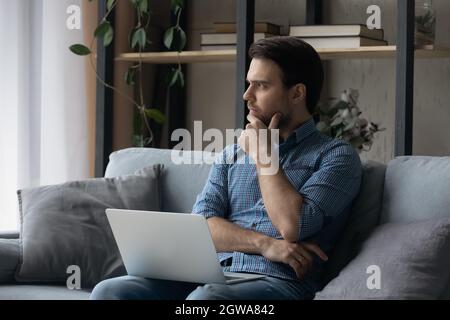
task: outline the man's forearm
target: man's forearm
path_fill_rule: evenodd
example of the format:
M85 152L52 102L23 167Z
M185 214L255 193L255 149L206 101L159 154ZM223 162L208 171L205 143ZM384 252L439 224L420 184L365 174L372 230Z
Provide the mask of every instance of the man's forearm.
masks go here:
M208 224L216 250L219 252L232 252L237 251L252 254L261 254L262 247L265 245L271 240L271 238L261 233L243 228L224 219L219 217L212 217L207 219Z
M303 202L303 199L301 195L292 185L280 167L275 175L261 175L259 166L257 164L258 174L258 180L265 207L272 222L284 239L290 242L296 242L298 239L298 222L300 218L300 209Z
M317 245L309 243L292 243L282 239L276 239L254 231L245 229L219 217L212 217L207 220L217 252L233 252L237 251L252 254L259 254L271 261L283 263L292 267L300 280L312 266L312 258L311 253L315 253L324 260L328 259L326 255Z

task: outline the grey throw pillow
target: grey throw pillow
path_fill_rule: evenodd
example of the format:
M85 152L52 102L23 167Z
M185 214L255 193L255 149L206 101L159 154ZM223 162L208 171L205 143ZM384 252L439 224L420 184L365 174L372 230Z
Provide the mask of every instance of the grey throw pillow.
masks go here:
M0 239L0 283L14 282L14 273L18 264L19 260L19 243L18 239Z
M315 299L437 299L442 293L450 277L450 218L441 218L405 223L388 223L378 226L363 244L360 252L323 290L317 293Z
M158 179L163 165L155 165L139 170L134 174L111 178L88 179L83 181L68 182L63 184L25 189L18 191L21 226L21 248L19 264L15 277L18 282L56 282L65 283L73 271L67 268L73 265L80 268L82 288L91 288L104 279L127 274L105 213L105 208L113 208L143 210L160 210L160 188Z
M359 250L361 245L370 233L379 223L379 219L383 195L386 165L372 161L363 161L363 173L361 185L359 193L353 202L351 211L345 227L335 247L329 256L329 261L326 265L325 273L323 276L324 283L328 283L331 279L335 278L338 274L356 255Z

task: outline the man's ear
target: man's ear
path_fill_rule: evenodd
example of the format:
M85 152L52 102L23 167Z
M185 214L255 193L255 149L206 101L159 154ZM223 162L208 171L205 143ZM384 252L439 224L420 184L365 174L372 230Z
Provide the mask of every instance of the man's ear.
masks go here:
M303 101L305 101L307 92L306 91L306 86L302 83L298 83L291 88L292 90L292 98L294 102L295 103L299 103Z

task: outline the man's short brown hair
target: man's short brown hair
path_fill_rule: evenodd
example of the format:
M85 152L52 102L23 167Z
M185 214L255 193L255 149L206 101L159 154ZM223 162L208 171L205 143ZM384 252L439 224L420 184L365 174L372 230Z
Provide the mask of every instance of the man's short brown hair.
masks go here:
M289 88L299 83L305 84L306 90L306 106L309 113L313 114L320 97L321 90L322 90L324 74L321 60L318 54L313 47L299 38L286 36L272 37L260 40L252 44L249 50L249 54L250 58L260 58L269 59L275 62L282 70L282 80L285 86Z

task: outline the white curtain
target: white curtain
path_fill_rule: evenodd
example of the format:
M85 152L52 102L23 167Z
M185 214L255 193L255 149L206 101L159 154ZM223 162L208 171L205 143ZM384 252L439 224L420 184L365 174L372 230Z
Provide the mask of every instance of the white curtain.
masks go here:
M0 230L18 230L18 218L16 189L59 183L89 177L88 138L87 123L88 119L86 90L85 59L74 55L67 49L71 44L84 42L82 30L69 30L65 24L69 15L66 11L70 5L78 5L81 9L81 0L0 0L0 187Z

